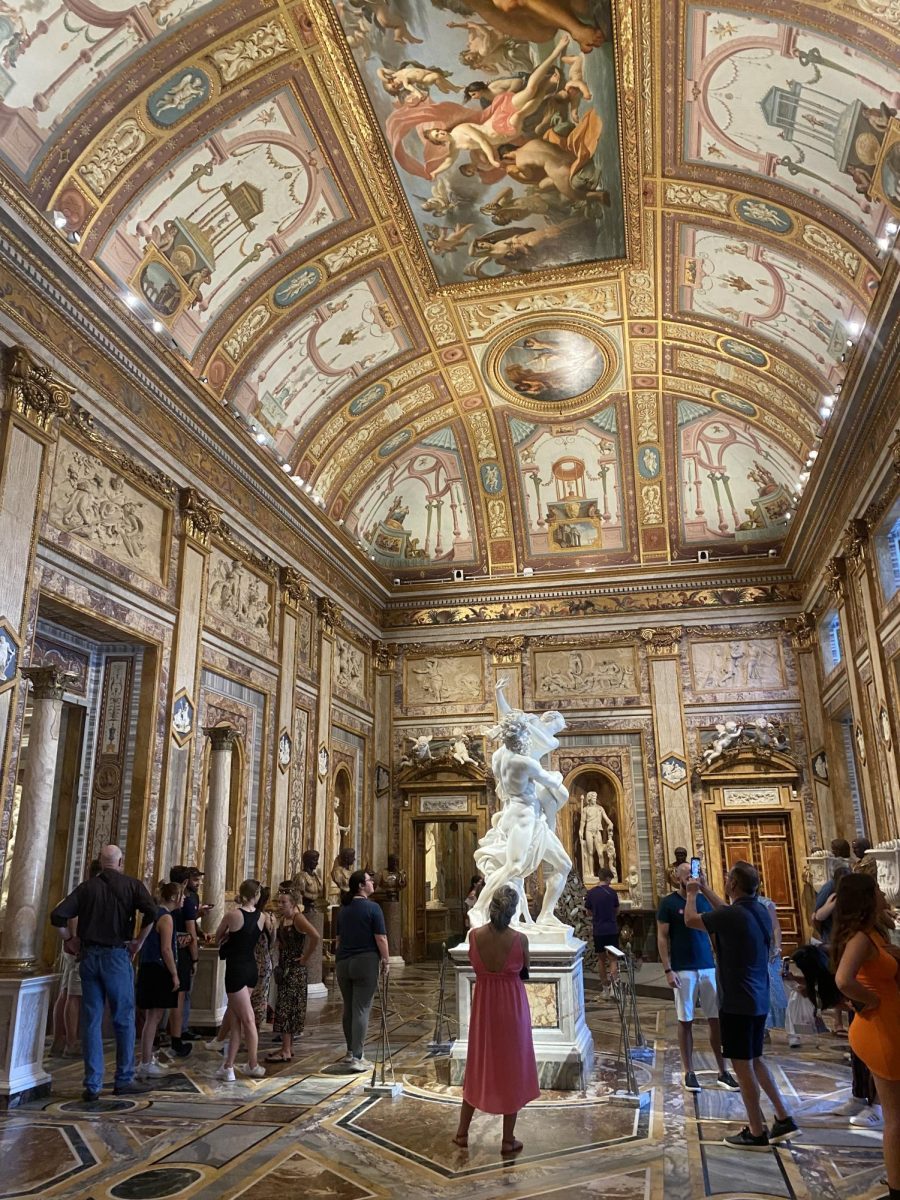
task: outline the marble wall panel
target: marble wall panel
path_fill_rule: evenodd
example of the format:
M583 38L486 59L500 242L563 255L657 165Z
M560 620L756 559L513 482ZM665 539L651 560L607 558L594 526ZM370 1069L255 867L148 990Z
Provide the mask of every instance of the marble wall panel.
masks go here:
M406 658L404 666L404 696L406 705L423 708L450 708L469 711L469 706L481 707L485 700L485 678L483 658L480 653L460 654L437 653Z
M776 638L752 638L736 637L730 640L724 639L692 642L690 646L690 661L693 690L697 692L742 693L784 689L787 682L780 644Z
M370 709L372 704L368 686L369 676L368 654L355 642L339 634L336 638L336 648L333 685L335 692L342 695L357 705Z
M535 700L568 699L594 703L609 697L630 697L639 695L638 675L634 646L573 646L533 651L533 683Z
M206 620L210 627L222 627L233 632L241 641L248 635L267 644L271 641L273 629L273 607L272 582L226 551L214 545L210 553L209 580Z

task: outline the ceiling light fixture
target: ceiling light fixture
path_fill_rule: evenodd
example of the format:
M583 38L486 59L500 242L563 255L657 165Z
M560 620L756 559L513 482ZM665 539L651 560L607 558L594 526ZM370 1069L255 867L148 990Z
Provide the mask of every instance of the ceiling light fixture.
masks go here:
M889 220L885 226L885 233L890 236L895 236L900 230L900 224L893 220Z
M881 236L876 239L876 244L880 252L886 252L890 247L890 239L886 236Z
M284 462L281 469L287 473L291 473L291 468L290 463Z
M199 382L204 385L208 383L208 376L203 375L199 377ZM225 401L225 402L227 406L227 401Z
M67 217L59 210L53 210L51 216L54 226L59 230L65 229L67 224Z
M125 303L129 309L134 310L139 306L139 300L132 292L126 292L124 298Z
M823 405L819 410L819 414L822 419L827 420L832 414L832 408Z
M163 323L158 320L154 320L152 323L152 329L157 333L162 333L164 329Z
M525 566L522 571L523 576L530 577L534 575L534 568L530 566Z

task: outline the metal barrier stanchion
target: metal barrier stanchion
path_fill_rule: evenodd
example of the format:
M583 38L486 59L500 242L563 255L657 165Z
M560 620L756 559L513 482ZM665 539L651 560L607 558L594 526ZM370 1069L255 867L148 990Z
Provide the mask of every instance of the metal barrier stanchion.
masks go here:
M446 971L448 960L448 953L446 941L442 945L442 954L439 981L439 995L435 1023L432 1040L428 1044L428 1049L433 1053L445 1053L450 1051L454 1039L450 1034L449 1020L446 1015L445 1008Z
M380 1006L380 1024L378 1048L375 1055L371 1079L364 1091L370 1095L397 1097L403 1093L403 1084L395 1079L387 1024L388 1008L388 974L382 971L379 976L378 991Z
M618 971L612 983L612 993L618 1012L620 1024L620 1036L616 1062L617 1075L620 1073L624 1063L625 1089L617 1089L615 1095L619 1099L637 1100L639 1095L632 1057L632 1051L629 1027L629 1009L628 984L623 981L623 973Z

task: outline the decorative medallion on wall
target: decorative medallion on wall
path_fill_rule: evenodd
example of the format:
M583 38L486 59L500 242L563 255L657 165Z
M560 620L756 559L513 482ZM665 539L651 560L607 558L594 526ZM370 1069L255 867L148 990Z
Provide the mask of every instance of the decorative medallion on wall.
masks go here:
M179 746L185 744L194 733L195 719L195 713L194 706L186 691L182 689L176 696L173 704L172 715L172 735Z
M687 768L685 760L678 755L673 753L664 758L660 764L660 772L663 783L674 788L681 786L687 778Z
M515 331L500 338L491 348L485 360L485 368L490 382L504 398L521 408L551 416L585 407L602 395L615 377L619 365L617 352L611 341L589 324L578 322L555 322L551 325L540 320L523 330L519 324Z
M281 731L278 742L278 766L281 772L285 772L290 766L292 759L292 742L287 729Z
M857 722L854 728L854 737L858 756L861 765L865 767L867 760L865 745L865 739L861 725Z
M324 743L320 745L317 756L317 774L320 779L325 779L328 774L330 757L328 750Z
M812 760L812 772L815 780L826 785L829 785L829 777L826 750L822 749L813 755Z
M19 648L11 629L5 621L0 626L0 691L4 690L14 682L17 673Z
M882 738L886 746L890 746L891 742L891 730L889 716L886 706L882 701L879 710L879 723Z
M390 769L385 765L381 763L377 763L375 767L375 789L376 795L381 795L387 792L390 787Z

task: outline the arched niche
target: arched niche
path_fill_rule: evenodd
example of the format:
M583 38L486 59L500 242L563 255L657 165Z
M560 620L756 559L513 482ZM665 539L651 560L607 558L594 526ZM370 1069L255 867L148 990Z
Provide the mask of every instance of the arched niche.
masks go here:
M341 850L354 845L354 787L350 772L346 766L342 765L336 769L333 779L332 804L332 841L331 858L336 859Z
M624 795L621 781L609 770L596 764L585 764L575 769L565 781L570 795L569 803L563 811L569 813L569 845L576 870L586 884L595 883L600 866L609 866L614 872L614 883L621 883L627 875L627 840L624 833ZM585 797L592 792L596 793L598 805L613 824L610 832L608 823L600 816L591 812L592 806L585 804Z

